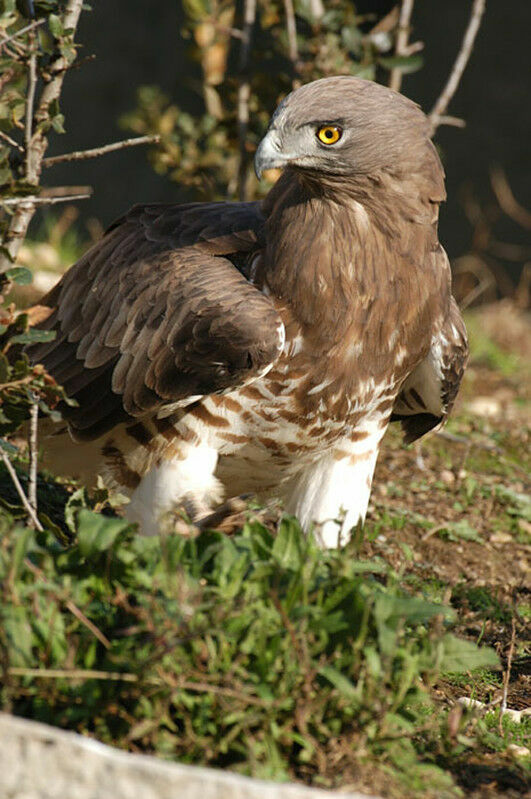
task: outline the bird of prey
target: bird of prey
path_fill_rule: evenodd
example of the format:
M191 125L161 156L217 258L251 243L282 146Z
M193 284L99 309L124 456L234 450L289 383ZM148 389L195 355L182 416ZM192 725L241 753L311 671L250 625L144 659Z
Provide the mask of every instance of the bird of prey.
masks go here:
M445 196L443 169L430 138L428 120L416 104L388 88L351 76L320 79L295 90L278 107L254 157L256 172L279 167L283 173L263 201L136 205L120 219L65 275L43 301L50 314L41 327L56 331L56 340L31 347L31 360L41 362L79 405L62 409L67 427L47 440L54 468L73 474L101 473L108 484L131 497L125 513L146 534L155 534L180 507L197 519L209 513L224 497L251 492L262 498L276 496L326 548L346 543L352 529L365 518L379 445L389 423L399 419L409 443L443 421L453 404L467 357L466 331L451 291L450 264L437 236L438 209Z

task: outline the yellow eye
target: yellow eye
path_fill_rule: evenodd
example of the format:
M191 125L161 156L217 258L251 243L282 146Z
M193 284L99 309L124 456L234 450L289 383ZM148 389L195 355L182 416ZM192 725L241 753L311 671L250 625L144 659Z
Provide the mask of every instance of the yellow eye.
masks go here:
M342 134L342 130L340 127L332 125L327 125L322 127L317 130L317 136L320 141L324 144L328 145L335 144L341 138Z

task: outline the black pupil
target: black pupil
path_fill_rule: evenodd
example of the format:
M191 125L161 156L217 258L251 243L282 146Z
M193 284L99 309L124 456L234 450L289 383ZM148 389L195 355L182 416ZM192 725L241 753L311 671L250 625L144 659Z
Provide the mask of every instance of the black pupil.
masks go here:
M327 129L325 132L325 136L330 139L333 138L334 135L334 131L331 129Z

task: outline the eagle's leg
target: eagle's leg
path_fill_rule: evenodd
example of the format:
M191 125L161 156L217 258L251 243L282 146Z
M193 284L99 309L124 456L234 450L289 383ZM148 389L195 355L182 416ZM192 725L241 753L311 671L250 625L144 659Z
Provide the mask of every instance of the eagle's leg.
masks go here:
M313 522L314 533L319 544L324 548L332 548L346 544L350 538L354 527L364 521L369 501L371 486L378 450L377 443L367 441L363 451L359 447L350 447L350 451L338 447L322 456L321 459L306 467L290 484L285 503L286 510L298 517L304 528L308 530Z
M145 535L155 535L168 529L168 522L176 511L182 509L194 521L208 514L223 499L223 490L220 483L214 475L218 454L215 449L204 444L193 445L182 442L172 458L164 458L150 468L132 494L130 503L126 506L125 515L131 521L139 524L139 532Z

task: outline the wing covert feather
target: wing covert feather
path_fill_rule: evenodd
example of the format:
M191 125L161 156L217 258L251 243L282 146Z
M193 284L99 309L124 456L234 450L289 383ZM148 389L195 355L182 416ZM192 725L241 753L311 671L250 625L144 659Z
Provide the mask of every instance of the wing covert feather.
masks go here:
M41 303L55 310L40 327L57 331L56 340L27 348L32 362L42 362L69 395L78 401L79 407L62 409L77 438L95 438L118 423L190 397L228 390L256 377L278 358L281 348L282 323L270 300L247 279L246 264L261 247L263 220L258 203L212 203L177 206L137 206L110 228L102 240L87 252Z

